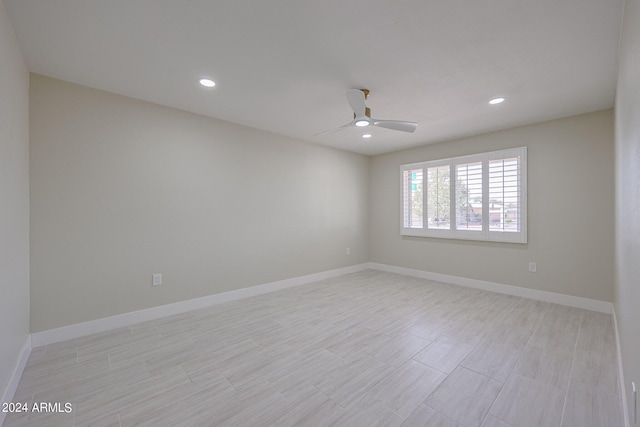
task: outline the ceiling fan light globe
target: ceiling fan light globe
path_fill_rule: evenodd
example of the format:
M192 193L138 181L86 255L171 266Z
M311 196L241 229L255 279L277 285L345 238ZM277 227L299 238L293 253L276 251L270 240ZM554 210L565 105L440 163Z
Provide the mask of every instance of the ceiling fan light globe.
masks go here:
M355 120L355 126L362 127L370 126L368 125L370 124L369 120L361 118L362 119L359 119Z

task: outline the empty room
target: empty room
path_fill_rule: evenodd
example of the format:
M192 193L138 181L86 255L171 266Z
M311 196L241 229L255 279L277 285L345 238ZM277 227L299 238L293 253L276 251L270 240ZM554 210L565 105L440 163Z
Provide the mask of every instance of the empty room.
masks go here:
M2 0L0 10L0 426L249 426L630 427L639 425L636 391L640 384L640 7L638 0L490 1L411 2L383 0L342 2L189 0Z

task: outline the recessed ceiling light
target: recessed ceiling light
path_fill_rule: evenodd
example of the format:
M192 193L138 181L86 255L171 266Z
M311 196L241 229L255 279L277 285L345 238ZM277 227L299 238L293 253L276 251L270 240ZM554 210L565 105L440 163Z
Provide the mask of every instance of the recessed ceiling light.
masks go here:
M210 88L215 86L216 85L214 81L208 78L201 78L200 77L199 82L202 86Z
M493 105L501 103L505 101L505 98L501 97L496 97L498 98L491 99L488 103Z
M366 138L371 138L372 136L372 134L364 134L363 133L362 138L368 139Z

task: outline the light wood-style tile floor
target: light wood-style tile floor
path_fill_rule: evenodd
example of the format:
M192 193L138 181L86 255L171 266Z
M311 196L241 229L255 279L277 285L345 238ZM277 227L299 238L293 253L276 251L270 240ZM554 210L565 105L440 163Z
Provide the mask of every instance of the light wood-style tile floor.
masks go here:
M71 413L8 414L4 427L23 426L375 426L508 427L533 426L622 427L614 333L609 315L526 299L370 270L256 297L34 349L22 377L14 402L72 403Z

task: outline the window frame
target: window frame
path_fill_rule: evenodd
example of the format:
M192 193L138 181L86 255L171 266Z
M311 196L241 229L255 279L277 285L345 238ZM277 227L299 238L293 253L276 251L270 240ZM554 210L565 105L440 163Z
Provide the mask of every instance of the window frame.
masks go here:
M401 165L400 170L400 223L401 235L465 240L517 243L527 244L527 147L518 147L495 151ZM504 231L491 229L489 203L490 205L490 161L515 158L519 158L518 166L519 170L518 179L519 231ZM457 165L481 162L482 178L482 230L458 229L456 213L456 186L458 174ZM429 169L449 165L449 184L450 188L449 201L449 229L437 228L429 228L429 188ZM405 227L405 171L422 169L423 184L422 189L422 227Z

